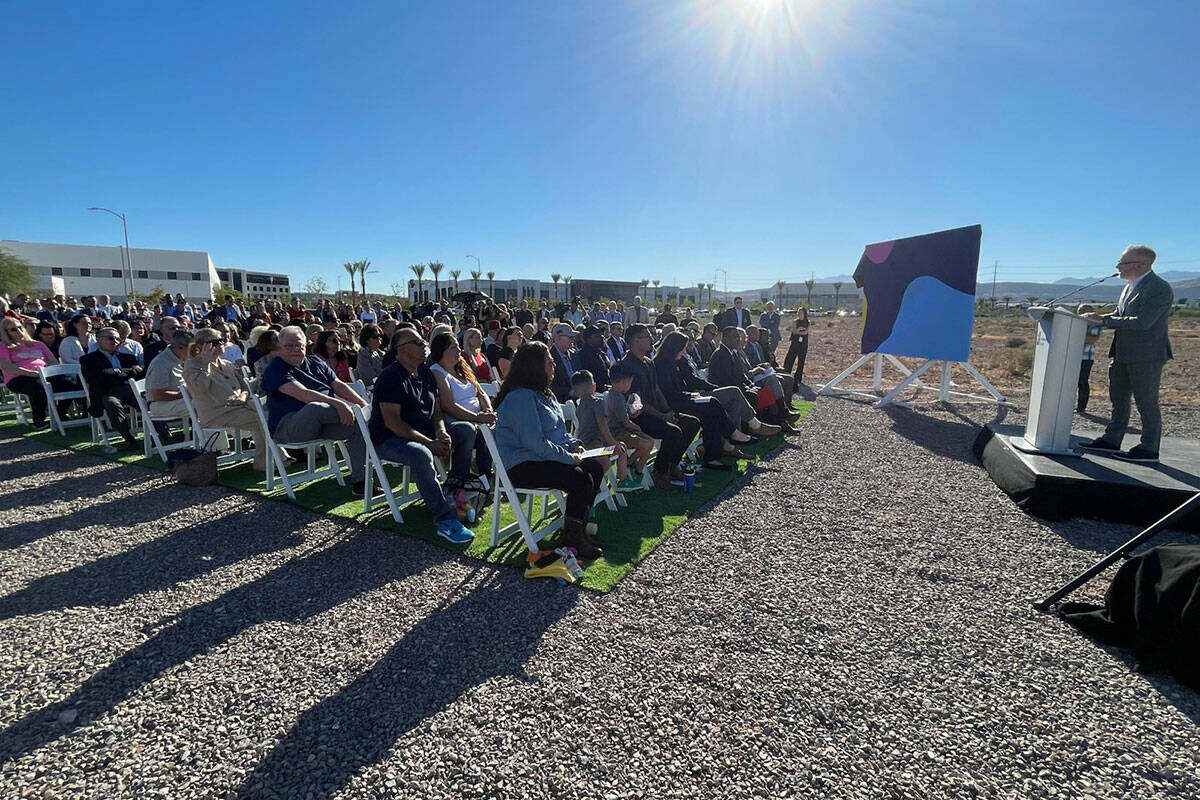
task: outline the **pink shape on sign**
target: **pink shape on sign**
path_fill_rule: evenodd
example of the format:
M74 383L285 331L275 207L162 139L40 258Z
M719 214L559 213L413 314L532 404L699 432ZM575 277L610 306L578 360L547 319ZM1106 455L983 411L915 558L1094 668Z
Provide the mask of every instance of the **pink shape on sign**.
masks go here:
M894 244L894 240L886 242L869 245L865 248L865 256L872 262L878 264L882 264L889 256Z

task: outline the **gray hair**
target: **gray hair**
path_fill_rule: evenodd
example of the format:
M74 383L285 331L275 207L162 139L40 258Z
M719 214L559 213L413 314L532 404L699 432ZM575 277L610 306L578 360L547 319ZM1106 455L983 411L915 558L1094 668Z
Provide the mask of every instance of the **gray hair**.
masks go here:
M278 333L277 338L281 339L287 336L292 336L306 339L307 335L305 329L299 326L293 325L289 325L283 327Z
M171 347L189 347L194 339L194 335L189 331L184 329L174 331L170 344Z
M1152 266L1156 258L1156 252L1148 246L1144 245L1131 245L1126 248L1124 255L1132 256L1132 257L1148 266Z

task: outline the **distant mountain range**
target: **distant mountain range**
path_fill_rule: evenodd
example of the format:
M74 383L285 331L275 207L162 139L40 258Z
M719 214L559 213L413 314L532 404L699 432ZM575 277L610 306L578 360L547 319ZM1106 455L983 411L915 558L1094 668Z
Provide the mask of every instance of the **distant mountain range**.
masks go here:
M1158 272L1159 275L1172 284L1200 279L1200 272L1183 271L1173 270L1174 271ZM1053 282L1054 284L1077 285L1086 285L1100 279L1101 276L1089 278L1081 278L1069 277L1061 278Z

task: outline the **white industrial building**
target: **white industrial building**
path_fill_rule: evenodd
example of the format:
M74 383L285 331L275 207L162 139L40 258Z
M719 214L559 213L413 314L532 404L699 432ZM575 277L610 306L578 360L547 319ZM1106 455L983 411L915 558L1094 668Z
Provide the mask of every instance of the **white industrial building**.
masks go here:
M126 301L131 291L145 295L159 287L171 295L181 294L195 302L213 299L213 286L230 286L249 298L290 299L290 284L288 275L234 268L217 270L208 252L133 248L127 253L125 247L63 244L0 240L0 247L27 262L35 282L35 293L76 297L108 295L115 302Z

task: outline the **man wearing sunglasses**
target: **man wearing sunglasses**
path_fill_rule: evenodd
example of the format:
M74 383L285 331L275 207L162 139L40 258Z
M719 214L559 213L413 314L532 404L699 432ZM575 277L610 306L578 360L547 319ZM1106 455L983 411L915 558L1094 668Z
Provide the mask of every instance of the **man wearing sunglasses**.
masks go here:
M133 354L117 351L122 340L119 331L113 327L102 327L96 335L97 349L82 356L79 361L82 374L87 384L89 396L88 414L96 418L106 414L110 426L119 432L125 442L126 450L133 451L140 448L131 431L130 418L132 410L138 406L128 379L141 379L145 373Z

